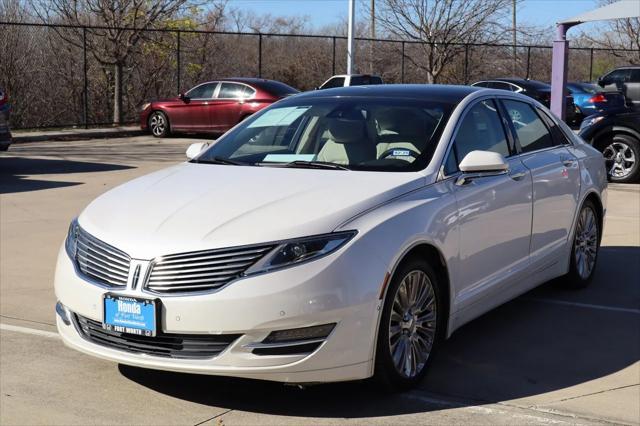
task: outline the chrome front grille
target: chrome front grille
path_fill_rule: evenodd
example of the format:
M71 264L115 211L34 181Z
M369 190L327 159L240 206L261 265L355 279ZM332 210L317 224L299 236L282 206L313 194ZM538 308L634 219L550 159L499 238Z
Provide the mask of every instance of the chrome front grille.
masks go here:
M171 293L201 291L216 289L240 276L253 264L276 246L273 245L243 247L186 253L165 256L155 261L145 288L158 293Z
M96 281L107 286L117 288L121 288L126 287L130 264L130 257L125 253L115 248L92 236L78 226L77 246L75 257L78 268L83 274Z

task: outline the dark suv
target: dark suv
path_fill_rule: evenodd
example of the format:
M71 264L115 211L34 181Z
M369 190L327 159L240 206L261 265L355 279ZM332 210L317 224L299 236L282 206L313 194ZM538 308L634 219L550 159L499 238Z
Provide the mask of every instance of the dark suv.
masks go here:
M598 84L607 91L619 91L624 95L629 105L633 105L636 109L640 107L640 66L628 66L615 69L607 74L598 79Z

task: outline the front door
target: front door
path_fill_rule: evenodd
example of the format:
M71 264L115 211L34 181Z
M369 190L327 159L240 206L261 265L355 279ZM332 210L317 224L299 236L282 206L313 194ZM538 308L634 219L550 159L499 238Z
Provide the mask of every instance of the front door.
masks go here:
M199 85L187 92L185 99L177 102L168 108L171 129L185 131L205 131L211 129L210 115L209 110L213 101L214 93L218 83L214 82Z

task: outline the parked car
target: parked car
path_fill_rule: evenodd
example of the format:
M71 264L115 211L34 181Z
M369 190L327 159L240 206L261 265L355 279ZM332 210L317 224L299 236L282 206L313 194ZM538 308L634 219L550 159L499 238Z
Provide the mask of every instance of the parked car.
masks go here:
M8 94L1 89L0 90L0 151L7 151L12 142L12 136L10 131L9 124L10 105L8 101Z
M367 85L379 85L384 83L381 77L373 75L363 74L345 74L341 75L336 75L330 78L316 89L326 89L340 87Z
M535 80L515 78L496 78L498 79L485 80L474 83L471 86L491 88L510 91L528 96L536 100L548 108L550 108L551 96L551 86L547 83ZM567 91L566 102L566 122L572 124L577 124L579 117L579 111L575 105L573 96Z
M573 97L574 102L580 113L583 118L601 111L618 109L625 107L625 98L622 93L613 91L609 92L604 91L596 85L582 82L568 82L567 87Z
M140 120L142 130L148 130L156 137L166 137L172 132L194 132L223 133L231 128L248 116L285 97L298 93L299 91L283 83L271 80L252 78L237 78L233 79L223 79L201 83L185 93L171 99L149 102L142 105Z
M603 153L607 164L609 181L622 183L640 180L640 111L627 108L617 110L603 112L589 117L583 121L579 135L586 141Z
M640 107L640 66L628 66L624 67L616 68L598 79L598 85L608 91L615 91L620 92L627 98L627 103L636 107Z
M395 389L414 386L423 378L441 342L468 321L552 278L563 276L563 284L573 288L585 287L592 279L597 260L605 209L606 172L602 155L575 135L538 102L519 94L461 86L429 85L381 85L308 92L281 101L246 119L209 146L201 142L190 147L190 161L128 182L95 199L71 224L65 244L60 250L55 276L57 327L65 344L90 355L146 368L300 383L354 380L373 376Z

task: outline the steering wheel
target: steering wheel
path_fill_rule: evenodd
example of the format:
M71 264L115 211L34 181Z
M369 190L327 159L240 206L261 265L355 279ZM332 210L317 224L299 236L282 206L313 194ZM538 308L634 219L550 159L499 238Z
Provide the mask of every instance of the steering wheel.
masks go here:
M408 148L392 148L387 150L380 155L379 159L384 159L391 156L402 157L400 158L409 156L416 159L420 156L420 153L412 149Z

